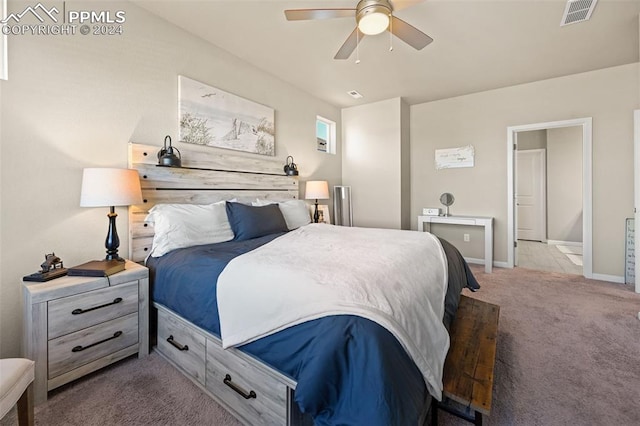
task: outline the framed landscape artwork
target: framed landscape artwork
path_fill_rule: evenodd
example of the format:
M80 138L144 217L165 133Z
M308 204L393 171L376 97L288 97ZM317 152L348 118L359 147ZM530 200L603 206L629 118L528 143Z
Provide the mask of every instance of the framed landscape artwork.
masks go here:
M275 156L275 141L274 110L268 107L183 76L179 76L179 102L180 142L236 150L271 156Z

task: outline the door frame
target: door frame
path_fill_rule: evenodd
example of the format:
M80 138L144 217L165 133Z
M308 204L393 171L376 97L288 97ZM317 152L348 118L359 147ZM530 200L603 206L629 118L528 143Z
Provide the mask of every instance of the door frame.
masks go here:
M540 225L542 228L542 237L541 242L546 243L547 241L547 226L546 183L547 172L546 167L546 161L547 149L540 149L518 150L516 149L514 153L516 160L514 164L515 181L514 182L514 200L517 196L517 171L518 165L517 156L518 152L534 152L537 154L542 154L540 168L539 172L542 178L542 183L538 195L540 198L540 211L536 212L537 214L541 214L540 221ZM514 230L515 228L514 240L518 240L518 213L517 205L516 203L515 212L515 219ZM514 266L517 266L517 259L514 257Z
M514 191L515 175L515 143L518 132L536 130L580 126L582 127L583 172L583 275L587 278L592 278L593 274L592 261L592 117L514 126L507 127L507 205L508 209L507 240L507 267L514 268L516 224L515 213L515 195Z

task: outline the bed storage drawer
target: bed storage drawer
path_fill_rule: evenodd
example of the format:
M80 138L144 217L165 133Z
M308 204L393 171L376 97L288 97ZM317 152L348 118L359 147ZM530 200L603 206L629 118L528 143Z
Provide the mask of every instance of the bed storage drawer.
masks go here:
M48 348L49 369L48 374L49 379L101 358L138 343L138 312L74 332L49 341Z
M159 309L158 314L158 339L157 348L161 353L172 361L189 375L203 385L205 384L205 346L206 338L187 323L163 309Z
M63 335L138 311L138 282L134 281L129 283L107 287L103 289L66 297L50 301L47 308L49 325L48 330L48 339L52 339Z
M219 341L207 338L206 388L224 402L243 419L245 423L253 425L285 425L287 421L287 386L267 371L265 367L250 357L234 349L223 350Z

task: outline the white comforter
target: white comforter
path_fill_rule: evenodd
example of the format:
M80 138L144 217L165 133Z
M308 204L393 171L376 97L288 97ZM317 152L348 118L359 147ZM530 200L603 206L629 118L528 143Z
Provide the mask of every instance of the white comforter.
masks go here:
M311 224L293 231L231 261L218 278L217 293L222 342L224 348L245 344L297 324L329 315L352 314L373 320L387 329L398 339L422 373L430 393L440 400L442 387L442 371L449 344L449 336L443 324L444 302L447 285L447 267L445 254L437 238L425 232L342 227L320 224Z

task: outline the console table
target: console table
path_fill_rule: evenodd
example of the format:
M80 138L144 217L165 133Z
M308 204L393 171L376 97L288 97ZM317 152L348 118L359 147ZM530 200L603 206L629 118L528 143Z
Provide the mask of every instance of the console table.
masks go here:
M485 272L490 273L492 272L493 255L493 217L458 216L418 216L418 230L424 232L425 224L428 226L426 231L430 231L430 226L432 223L457 225L478 226L484 227L485 235Z

